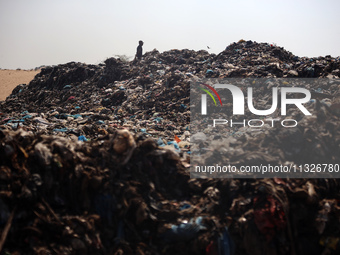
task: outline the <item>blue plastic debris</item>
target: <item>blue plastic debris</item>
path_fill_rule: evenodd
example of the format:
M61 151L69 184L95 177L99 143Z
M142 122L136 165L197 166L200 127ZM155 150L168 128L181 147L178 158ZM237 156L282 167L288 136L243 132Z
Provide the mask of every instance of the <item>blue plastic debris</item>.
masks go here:
M120 86L119 89L122 90L127 90L122 86Z
M17 129L19 124L20 123L11 123L10 125L13 129Z
M196 220L192 219L187 223L182 223L178 225L172 225L171 228L161 235L161 236L165 242L170 243L179 242L183 242L189 241L195 238L201 230L206 230L206 228L202 223L203 217L201 216L196 219Z
M316 102L316 100L315 99L312 99L306 103L310 105Z
M80 106L76 106L75 109L80 109L81 107Z
M160 138L158 138L157 143L158 146L162 147L166 146L165 145L162 139Z
M186 203L184 203L180 208L181 211L184 210L191 208L191 205Z
M82 117L82 115L80 114L77 114L73 115L74 119L76 119L80 117Z
M181 109L186 109L188 107L186 105L182 104L180 106Z
M160 121L164 119L160 117L158 117L153 120L156 121L156 122L159 123L162 122Z
M168 143L167 141L167 145L174 145L175 149L179 150L180 149L177 143L178 142L173 141L169 141Z
M105 122L101 120L99 120L95 123L101 125L105 124Z
M227 227L225 227L225 228L218 240L218 254L223 255L233 255L235 252L235 246L231 238Z
M151 134L147 133L145 128L140 129L141 132L146 135L153 136Z
M54 132L66 132L69 130L66 128L63 128L59 129L53 129Z
M71 89L73 87L70 85L65 85L63 89Z
M78 141L83 141L84 142L89 140L83 135L82 135L78 137Z
M314 75L315 69L312 67L306 67L305 70L307 72L307 76L310 77L314 77Z

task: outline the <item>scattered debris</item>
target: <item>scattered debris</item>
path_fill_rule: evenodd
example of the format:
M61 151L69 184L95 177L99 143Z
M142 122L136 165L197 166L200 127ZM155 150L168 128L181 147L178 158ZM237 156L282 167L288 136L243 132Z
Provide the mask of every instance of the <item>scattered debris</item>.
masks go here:
M233 162L252 164L256 162L297 162L340 163L339 93L340 83L336 80L340 75L340 60L329 56L316 58L300 58L275 45L241 40L217 55L205 51L175 50L160 53L156 50L146 53L138 63L128 62L110 57L101 65L88 65L74 62L43 68L28 85L16 87L8 98L0 103L0 253L9 254L234 254L339 254L340 182L336 179L190 179L189 166L192 147L203 146L209 137L202 133L190 134L190 82L203 78L251 77L269 78L267 86L271 86L270 78L289 77L335 79L327 87L314 88L310 107L314 115L301 118L299 126L288 131L280 129L267 130L254 136L245 129L231 130L226 156ZM260 87L257 92L267 96Z

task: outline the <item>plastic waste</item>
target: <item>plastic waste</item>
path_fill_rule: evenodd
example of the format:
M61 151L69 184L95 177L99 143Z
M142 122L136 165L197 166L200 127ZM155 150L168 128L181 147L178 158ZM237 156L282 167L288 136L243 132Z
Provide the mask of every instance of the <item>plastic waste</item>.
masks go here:
M84 142L89 140L84 136L82 135L78 137L78 141L83 141Z
M206 230L206 227L202 224L203 218L204 217L198 217L195 219L190 219L190 221L186 223L182 223L178 225L172 225L170 229L165 232L162 236L163 240L168 243L179 242L186 242L191 240L197 236L200 231Z

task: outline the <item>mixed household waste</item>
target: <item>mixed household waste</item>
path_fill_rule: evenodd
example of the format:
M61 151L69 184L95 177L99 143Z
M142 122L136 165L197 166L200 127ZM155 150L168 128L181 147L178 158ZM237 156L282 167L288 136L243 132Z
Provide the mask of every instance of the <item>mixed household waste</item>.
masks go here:
M156 50L146 53L141 61L126 62L115 58L108 58L103 64L91 65L73 62L44 68L28 85L18 85L7 99L0 104L0 254L220 254L338 254L340 250L340 181L334 178L324 179L234 179L190 178L190 157L192 146L203 146L207 139L203 134L193 133L190 124L190 81L206 78L235 78L239 77L268 78L326 78L332 80L326 87L311 87L312 99L307 105L313 116L300 116L298 110L289 112L300 120L298 127L289 129L275 128L254 134L246 128L230 129L230 138L225 156L232 162L247 164L280 162L340 164L340 74L340 59L329 56L313 58L298 57L278 46L242 40L230 45L220 54L210 54L206 51L172 50L161 53ZM266 89L259 88L256 92L267 98Z

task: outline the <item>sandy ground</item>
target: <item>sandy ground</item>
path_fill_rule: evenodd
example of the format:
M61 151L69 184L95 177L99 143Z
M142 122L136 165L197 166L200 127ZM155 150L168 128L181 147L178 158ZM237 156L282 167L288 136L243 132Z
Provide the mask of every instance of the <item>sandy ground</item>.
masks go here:
M9 96L14 88L18 85L21 84L28 84L34 77L34 76L40 72L40 70L36 71L28 70L0 70L0 101L5 100L7 96Z

